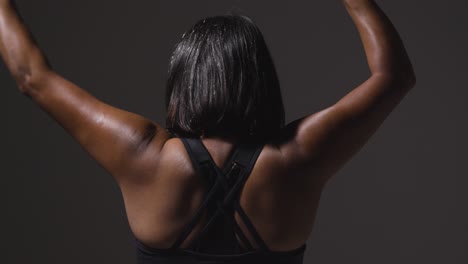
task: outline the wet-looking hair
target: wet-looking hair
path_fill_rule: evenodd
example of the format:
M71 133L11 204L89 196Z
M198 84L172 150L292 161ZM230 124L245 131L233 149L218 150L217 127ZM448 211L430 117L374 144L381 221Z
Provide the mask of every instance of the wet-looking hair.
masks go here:
M214 136L235 135L255 137L267 139L278 133L284 125L285 114L278 77L271 56L261 32L251 19L243 15L229 13L225 15L208 17L200 20L183 34L181 39L176 45L169 64L166 88L165 103L167 111L166 128L171 131L183 136Z

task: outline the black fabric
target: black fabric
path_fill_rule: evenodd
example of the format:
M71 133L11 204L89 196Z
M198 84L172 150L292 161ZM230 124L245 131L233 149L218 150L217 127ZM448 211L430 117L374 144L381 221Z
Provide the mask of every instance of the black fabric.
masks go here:
M241 263L245 264L254 263L262 263L266 261L270 263L283 263L298 264L302 263L306 245L290 251L271 251L261 237L240 205L239 194L255 163L265 143L247 140L240 142L234 149L223 168L219 168L213 160L208 151L199 138L188 138L180 137L197 173L202 179L205 190L205 198L193 217L170 248L160 249L147 246L135 238L134 240L137 251L138 264L169 263ZM198 222L206 208L208 217L206 224L197 234L188 248L179 248ZM236 210L258 247L257 249L251 244L235 220L234 215ZM237 241L236 235L242 240L243 246Z

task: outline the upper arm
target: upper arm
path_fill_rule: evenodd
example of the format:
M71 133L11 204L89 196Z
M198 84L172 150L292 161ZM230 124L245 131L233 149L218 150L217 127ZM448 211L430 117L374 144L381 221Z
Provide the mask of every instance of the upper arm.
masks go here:
M35 79L25 83L24 93L29 97L54 119L107 171L118 180L131 176L131 171L137 167L136 163L138 159L150 143L157 149L161 148L167 136L167 132L158 125L140 115L116 108L97 99L86 91L51 70L47 70L37 75Z
M286 128L292 136L291 143L285 146L293 159L298 159L309 165L316 174L314 176L320 183L324 183L346 163L355 153L359 151L392 111L399 103L414 84L414 80L410 80L382 74L376 74L354 89L333 105L321 111L299 119L289 124Z

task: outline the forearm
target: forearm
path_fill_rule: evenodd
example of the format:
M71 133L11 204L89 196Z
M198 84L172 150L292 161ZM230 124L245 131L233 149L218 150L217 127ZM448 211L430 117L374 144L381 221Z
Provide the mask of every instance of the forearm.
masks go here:
M50 68L46 59L26 27L18 13L14 2L7 0L0 0L0 54L7 67L14 78L19 85L22 86L30 80L40 74L41 72Z
M373 0L343 0L346 8L357 28L359 32L365 51L370 70L372 74L390 74L400 76L405 78L414 79L414 74L412 66L405 49L402 41L398 33L388 18Z

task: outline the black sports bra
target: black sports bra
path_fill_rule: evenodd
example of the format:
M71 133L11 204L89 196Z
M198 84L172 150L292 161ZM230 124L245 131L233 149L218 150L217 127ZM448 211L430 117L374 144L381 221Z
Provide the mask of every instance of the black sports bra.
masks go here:
M193 218L186 226L178 238L170 248L154 248L146 245L134 237L138 264L177 264L214 263L247 264L259 263L282 264L302 264L304 252L306 248L306 243L295 249L288 251L273 251L269 249L240 205L239 198L240 190L248 177L265 143L254 142L247 140L239 143L234 150L222 169L218 168L204 145L199 138L190 138L180 137L188 153L197 173L202 179L207 192L201 205ZM207 209L207 222L191 243L188 248L180 248L180 246L190 233L201 216L204 209ZM233 217L235 210L239 215L259 247L255 250ZM244 246L239 243L236 236L243 241Z

